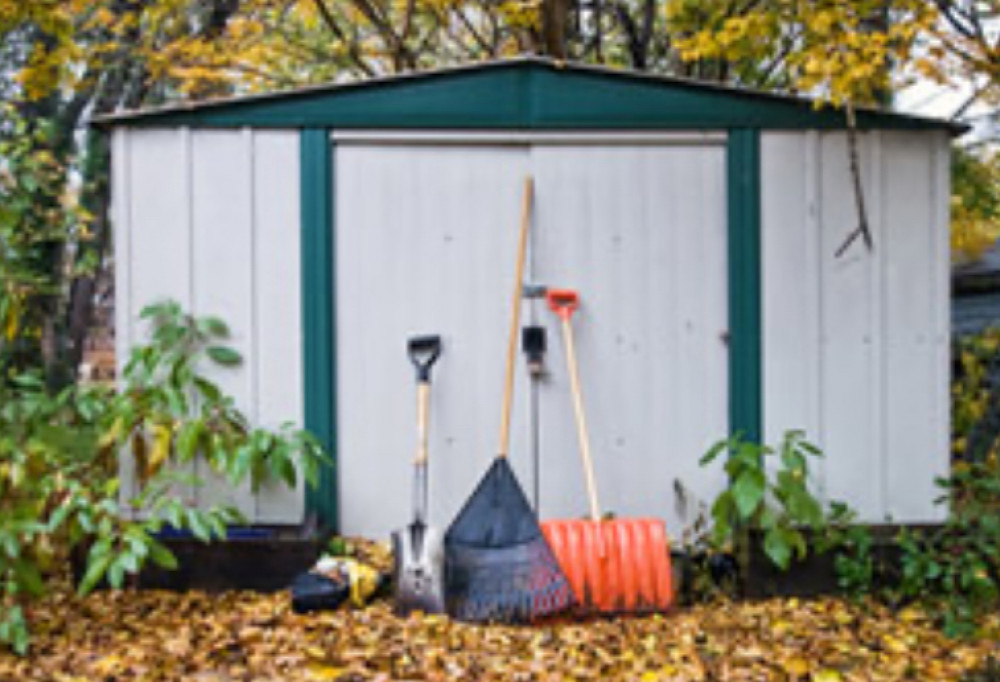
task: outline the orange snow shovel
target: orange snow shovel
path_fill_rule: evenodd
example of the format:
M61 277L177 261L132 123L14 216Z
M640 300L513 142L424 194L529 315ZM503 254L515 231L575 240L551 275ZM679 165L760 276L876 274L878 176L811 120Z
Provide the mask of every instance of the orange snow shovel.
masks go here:
M581 457L589 501L590 520L548 520L542 524L544 533L572 587L583 612L610 613L643 613L665 611L673 602L669 548L664 521L651 518L627 519L601 519L594 471L580 385L571 319L579 304L578 294L571 290L550 289L546 295L548 306L561 320Z

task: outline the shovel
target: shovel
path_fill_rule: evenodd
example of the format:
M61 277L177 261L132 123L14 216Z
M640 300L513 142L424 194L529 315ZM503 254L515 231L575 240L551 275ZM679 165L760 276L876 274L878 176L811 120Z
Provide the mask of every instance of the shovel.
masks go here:
M421 336L412 338L408 341L408 354L416 370L417 382L418 448L414 463L414 517L412 523L392 534L394 557L395 611L402 616L417 610L426 613L441 613L445 610L443 536L440 530L427 524L428 488L427 475L429 406L431 369L441 352L441 340L439 336Z
M543 530L579 600L578 611L611 614L660 612L669 609L674 599L669 549L664 521L655 518L607 519L602 518L583 402L571 320L580 303L577 292L564 289L548 289L546 302L561 321L573 407L577 428L581 460L589 503L589 520L556 520L543 522Z

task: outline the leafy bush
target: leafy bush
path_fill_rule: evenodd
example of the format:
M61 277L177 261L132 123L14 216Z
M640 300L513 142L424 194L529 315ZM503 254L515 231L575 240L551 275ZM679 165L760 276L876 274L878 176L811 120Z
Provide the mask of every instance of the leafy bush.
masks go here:
M817 552L822 553L832 552L835 571L839 588L846 594L856 597L863 597L872 593L880 576L884 571L885 567L877 561L874 552L875 539L870 527L856 524L857 513L843 502L835 501L830 503L825 532L817 538Z
M940 613L945 632L951 635L964 635L974 633L978 616L996 609L1000 602L1000 468L994 453L986 461L958 465L950 478L937 480L946 493L939 501L949 503L950 513L944 525L930 531L904 531L897 540L902 554L898 591L901 598L928 602Z
M232 399L197 369L207 364L229 367L241 363L239 353L221 343L230 333L223 320L212 317L197 319L185 314L175 302L167 302L145 308L141 316L153 324L151 344L136 347L125 369L123 391L111 402L103 443L131 449L140 481L144 482L160 471L166 461L189 462L200 455L218 473L226 476L236 485L249 475L254 491L268 479L282 480L291 487L296 483L296 463L300 466L307 481L315 485L323 458L319 443L309 434L285 424L276 432L251 427Z
M974 262L983 256L1000 235L1000 157L991 151L972 151L955 146L953 154L951 213L951 248L953 260L959 262Z
M277 432L251 428L244 416L200 368L240 363L239 354L222 343L229 330L216 318L194 319L172 302L146 308L141 317L151 322L151 342L135 348L126 366L121 393L98 387L71 387L53 395L39 376L29 373L12 374L0 380L0 580L3 586L3 612L0 618L0 639L21 654L28 648L29 636L25 610L28 600L43 594L76 547L86 549L86 571L77 589L84 594L103 581L116 588L150 561L168 569L176 566L175 558L156 536L166 525L187 530L205 542L224 537L227 525L241 520L237 511L228 507L196 508L180 497L178 491L202 482L172 466L202 456L212 470L236 484L249 478L255 487L272 478L295 485L298 468L313 485L326 458L311 435L285 426ZM131 457L140 489L135 495L122 494L118 457Z
M915 602L923 604L939 616L939 623L950 637L975 633L979 616L1000 606L1000 471L994 454L984 462L959 463L951 477L937 481L945 493L938 503L948 503L950 513L943 526L928 528L903 528L882 551L874 552L874 535L869 527L854 525L853 513L834 510L828 532L822 537L826 549L832 549L840 587L853 596L872 595L895 607Z
M898 575L890 576L889 599L894 600L920 600L931 603L941 615L944 628L949 634L960 635L973 632L978 615L1000 603L1000 426L1000 329L993 328L976 335L960 339L955 346L956 370L952 383L952 475L937 481L944 494L937 502L949 504L949 514L945 524L939 529L902 532L896 540L901 555Z
M808 555L808 543L802 530L823 528L824 520L823 508L809 488L809 459L822 456L820 450L806 441L801 431L787 431L777 448L746 441L737 436L715 444L700 460L702 467L711 463L724 453L728 454L724 467L730 481L730 486L716 497L711 509L713 519L712 538L717 547L734 546L743 569L749 565L750 533L762 533L764 553L774 565L783 570L789 569L793 556L803 560ZM773 472L767 463L775 458L779 461Z
M957 362L956 372L952 382L952 451L956 461L981 461L992 455L1000 454L1000 386L995 385L1000 375L1000 329L990 328L979 334L963 338L956 342L954 351Z

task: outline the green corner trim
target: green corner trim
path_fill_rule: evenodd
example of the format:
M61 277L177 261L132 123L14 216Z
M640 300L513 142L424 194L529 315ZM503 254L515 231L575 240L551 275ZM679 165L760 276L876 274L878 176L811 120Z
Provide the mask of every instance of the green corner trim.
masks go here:
M316 489L307 488L306 507L308 513L315 513L323 526L334 531L338 528L337 480L335 366L335 320L333 282L333 150L328 130L324 128L311 128L300 131L301 275L304 402L304 425L318 440L333 459L332 466L323 468Z
M729 316L730 341L729 352L730 432L759 443L763 436L762 322L760 182L760 136L758 128L737 128L729 131L727 151Z

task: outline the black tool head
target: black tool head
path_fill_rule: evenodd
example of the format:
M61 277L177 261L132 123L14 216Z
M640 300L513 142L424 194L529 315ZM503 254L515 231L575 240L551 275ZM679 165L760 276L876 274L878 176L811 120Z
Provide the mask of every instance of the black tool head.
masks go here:
M431 368L441 354L442 344L441 338L438 334L409 337L407 347L409 357L416 370L419 381L429 381Z
M522 328L522 348L528 360L529 364L532 368L542 369L543 360L546 349L546 329L541 326L533 325Z
M522 347L525 353L529 355L541 355L545 353L547 348L545 327L537 325L532 325L522 328Z
M445 541L448 611L456 619L478 622L525 622L568 609L576 602L571 587L542 533L536 517L505 458L497 458L446 533Z
M534 513L506 458L497 457L447 531L446 542L486 548L508 546L532 541L541 535L541 529Z

